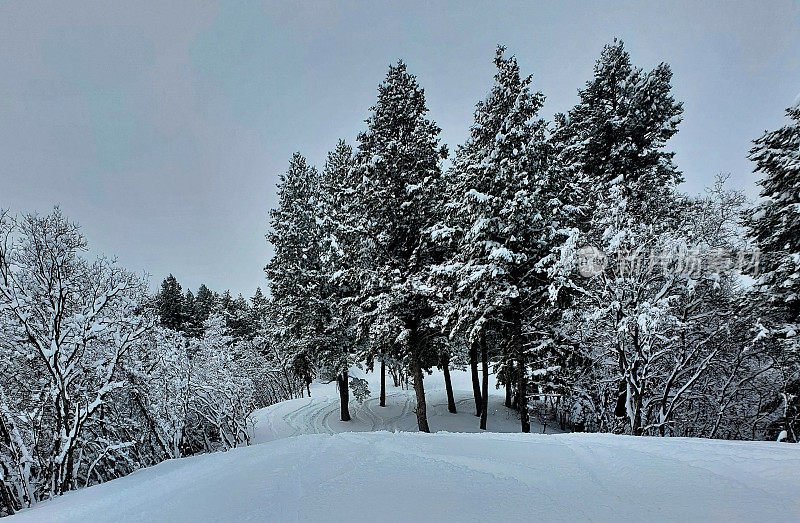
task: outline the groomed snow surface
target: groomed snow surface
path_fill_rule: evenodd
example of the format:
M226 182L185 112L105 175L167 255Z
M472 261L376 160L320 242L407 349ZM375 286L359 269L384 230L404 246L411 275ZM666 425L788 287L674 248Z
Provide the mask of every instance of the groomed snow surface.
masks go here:
M351 402L352 423L338 422L338 394L332 385L314 384L311 397L285 402L257 411L253 446L221 453L168 461L113 481L62 496L14 516L18 521L103 521L372 520L381 521L406 520L557 521L566 520L695 520L795 521L800 519L800 445L765 442L735 442L672 438L641 438L595 434L549 434L517 434L518 422L513 412L502 406L502 393L493 389L488 433L472 434L454 432L478 432L467 374L454 372L459 414L448 414L440 375L427 377L429 423L436 434L414 434L413 392L389 386L388 407L380 408L374 396L362 405ZM378 393L374 376L369 376L373 393ZM542 432L542 426L534 424L533 431Z
M373 394L361 405L351 396L350 408L351 422L340 422L340 400L335 384L314 383L311 388L311 398L303 398L282 402L256 412L253 442L261 443L298 435L319 433L326 434L345 432L389 431L417 432L417 423L415 411L416 400L413 388L409 390L392 386L392 379L387 374L387 394L386 407L379 407L379 375L375 373L364 374L354 369L353 374L368 380L370 390ZM458 413L454 415L448 412L443 376L439 371L425 378L427 414L431 431L464 432L480 432L479 420L476 416L470 376L467 372L454 371L451 376ZM520 432L520 422L517 412L503 406L504 398L503 391L496 388L494 377L490 376L490 397L487 429L493 432ZM533 419L531 430L535 432L561 432L553 422L544 427Z

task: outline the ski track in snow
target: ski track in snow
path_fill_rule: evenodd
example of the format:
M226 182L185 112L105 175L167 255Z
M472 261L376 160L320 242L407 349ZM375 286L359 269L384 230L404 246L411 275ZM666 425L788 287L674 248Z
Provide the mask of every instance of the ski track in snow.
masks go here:
M413 389L406 389L387 384L386 407L380 407L378 375L371 373L362 376L368 380L372 394L361 404L351 397L349 406L351 421L345 422L340 421L340 402L335 383L313 383L311 396L279 403L256 411L253 416L255 423L252 442L259 443L306 434L335 434L345 432L368 432L379 431L398 432L417 431L416 413L416 398ZM474 414L475 409L470 377L466 371L452 371L455 398L458 414L449 413L441 373L435 373L425 379L427 415L432 431L479 432L479 419ZM520 430L518 413L503 406L504 395L491 382L488 432L516 432ZM542 426L532 419L532 432L542 432ZM548 432L559 432L553 425L547 427Z

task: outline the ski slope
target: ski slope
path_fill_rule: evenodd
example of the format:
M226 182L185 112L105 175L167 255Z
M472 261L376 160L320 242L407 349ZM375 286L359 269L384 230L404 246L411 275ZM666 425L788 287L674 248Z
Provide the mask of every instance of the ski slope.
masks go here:
M104 484L68 494L12 517L16 521L171 521L380 521L461 520L476 521L673 520L796 521L800 516L800 447L788 444L645 438L586 434L540 435L371 432L303 435L216 454L169 461Z
M449 520L481 521L665 520L800 521L800 446L770 442L734 442L673 438L639 438L601 434L548 434L511 434L500 433L519 430L515 413L503 407L501 391L492 390L490 431L477 434L457 433L478 431L467 374L454 375L460 414L448 414L443 388L436 375L426 378L430 424L434 434L414 433L413 392L389 387L388 406L382 409L372 397L362 405L351 402L352 423L338 422L338 397L334 385L314 384L311 397L287 401L256 412L252 446L227 452L169 461L110 482L68 494L17 514L11 521L278 521L361 520L392 521ZM374 376L368 376L373 393L377 393Z
M392 386L392 379L387 376L387 395L385 408L379 405L379 375L372 373L364 374L353 368L353 373L367 380L372 394L362 405L351 397L350 406L351 422L340 421L340 402L335 383L326 384L313 383L310 397L282 402L257 411L254 415L255 424L252 442L260 443L303 434L380 431L418 431L415 412L416 402L414 391ZM466 432L479 432L479 420L475 415L475 407L469 373L462 371L453 371L451 375L458 414L448 413L443 374L435 372L424 379L428 419L431 431ZM487 424L489 432L520 432L520 422L517 412L505 407L503 392L495 387L494 376L490 376L490 397ZM560 432L553 422L544 427L538 420L532 420L532 432Z

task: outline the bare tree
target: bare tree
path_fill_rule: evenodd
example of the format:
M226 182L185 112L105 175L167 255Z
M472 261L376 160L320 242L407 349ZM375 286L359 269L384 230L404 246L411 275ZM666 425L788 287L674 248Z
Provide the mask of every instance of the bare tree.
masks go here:
M95 421L114 391L123 386L120 368L123 359L151 325L134 311L145 290L143 281L104 257L89 263L82 257L87 245L77 226L66 220L57 208L47 216L27 215L14 219L5 212L0 219L0 306L11 334L4 337L3 348L8 361L18 362L35 381L20 381L4 373L3 423L8 433L3 458L13 461L15 489L21 493L20 500L26 504L75 488L77 471L85 466L84 437L87 426ZM103 454L115 451L112 444L104 449ZM11 398L10 389L20 393Z

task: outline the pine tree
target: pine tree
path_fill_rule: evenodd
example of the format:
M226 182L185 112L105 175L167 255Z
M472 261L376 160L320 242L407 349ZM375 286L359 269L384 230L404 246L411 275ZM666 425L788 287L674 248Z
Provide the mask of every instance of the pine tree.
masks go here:
M259 327L262 320L265 318L269 300L264 295L260 285L250 299L252 312L252 318L255 328Z
M536 264L548 253L550 226L543 218L544 189L546 185L545 154L545 122L536 116L544 101L544 95L530 90L532 76L522 76L515 57L504 57L504 47L497 47L494 63L497 68L494 85L488 97L477 104L469 139L457 152L453 167L448 174L448 216L434 231L434 236L449 240L452 247L451 258L437 271L449 283L454 305L451 313L453 330L464 332L470 345L480 348L483 379L481 407L481 428L486 429L488 407L489 343L495 339L495 346L506 355L501 360L517 362L516 385L518 391L522 430L530 431L527 408L528 363L526 319L534 302L542 302L544 280L537 276Z
M203 325L202 321L198 321L197 310L197 302L195 297L191 290L187 289L184 299L183 305L184 325L184 330L187 335L191 337L198 337L202 335Z
M197 292L195 299L195 311L196 321L202 324L208 319L210 315L217 307L217 297L205 284L201 284Z
M671 93L672 72L668 64L662 63L649 72L633 66L622 41L616 41L605 46L594 68L594 76L579 93L580 102L565 115L557 115L553 141L555 160L567 173L572 173L583 197L583 224L592 224L592 215L609 214L609 205L618 205L628 216L645 223L663 222L663 207L670 198L672 189L683 179L673 162L674 152L664 151L664 145L676 132L682 117L682 104L675 101Z
M161 290L157 296L156 301L161 324L164 327L177 331L183 330L185 321L184 300L181 287L176 278L171 273L162 283Z
M224 316L226 323L227 332L235 342L252 339L255 333L255 327L250 306L247 300L240 294L233 300L229 304L228 309L224 311Z
M316 274L319 294L313 298L318 315L319 324L316 328L318 333L315 362L323 379L337 382L340 394L340 416L342 421L349 421L349 393L352 382L360 381L349 376L349 369L355 362L357 345L354 309L358 283L354 262L359 253L351 209L355 200L356 183L352 171L353 158L352 149L341 139L334 150L328 154L325 167L319 176L315 210L316 227L314 231L320 258L319 270Z
M761 282L770 288L772 301L785 305L787 320L800 323L800 104L786 110L790 122L778 130L766 132L755 141L749 157L756 165L755 171L764 177L758 182L761 187L761 199L749 222L750 234L763 252L760 262Z
M226 290L218 300L218 308L217 312L224 315L226 312L231 310L233 306L233 298L229 290Z
M642 434L643 407L650 383L644 375L654 369L663 333L674 313L665 297L678 295L687 289L679 287L688 281L680 275L666 272L647 276L638 269L647 270L647 257L679 243L682 209L675 187L683 178L673 162L674 153L664 149L666 142L675 134L682 115L682 104L675 101L671 93L671 69L664 62L648 73L634 66L621 41L604 47L594 69L594 76L579 93L580 102L565 115L558 115L550 143L552 179L576 189L577 198L568 199L566 216L572 216L572 227L580 233L565 243L562 253L566 260L580 248L593 249L611 263L587 280L576 276L571 287L593 311L596 343L613 347L617 360L616 416L621 420L627 418L633 434ZM617 272L616 260L630 258L644 262L631 270Z
M265 268L272 296L271 319L272 333L276 341L283 345L283 350L292 355L292 367L295 373L303 378L307 385L311 382L314 372L314 362L317 345L318 328L320 324L319 311L316 307L320 293L319 285L321 273L316 204L319 173L298 153L294 153L287 172L281 175L278 187L278 207L270 212L270 230L266 237L276 252Z
M761 201L748 218L749 234L761 251L759 262L759 285L766 296L774 326L773 330L778 347L775 358L783 376L781 389L782 427L790 441L797 441L800 436L800 340L800 249L800 103L786 110L789 122L779 129L766 132L755 141L748 157L756 164L755 171L764 177L758 182L761 187Z
M359 135L356 168L362 180L358 189L359 199L358 214L363 220L361 227L364 252L362 303L366 310L363 323L370 336L374 355L392 353L407 366L413 378L417 402L416 412L419 430L428 432L423 376L425 370L438 363L438 357L429 340L440 332L431 322L435 315L428 282L433 246L426 232L431 225L441 181L440 160L445 151L439 144L440 129L427 116L424 92L413 75L407 72L406 65L401 61L391 66L384 82L379 85L377 102L367 120L368 129Z

